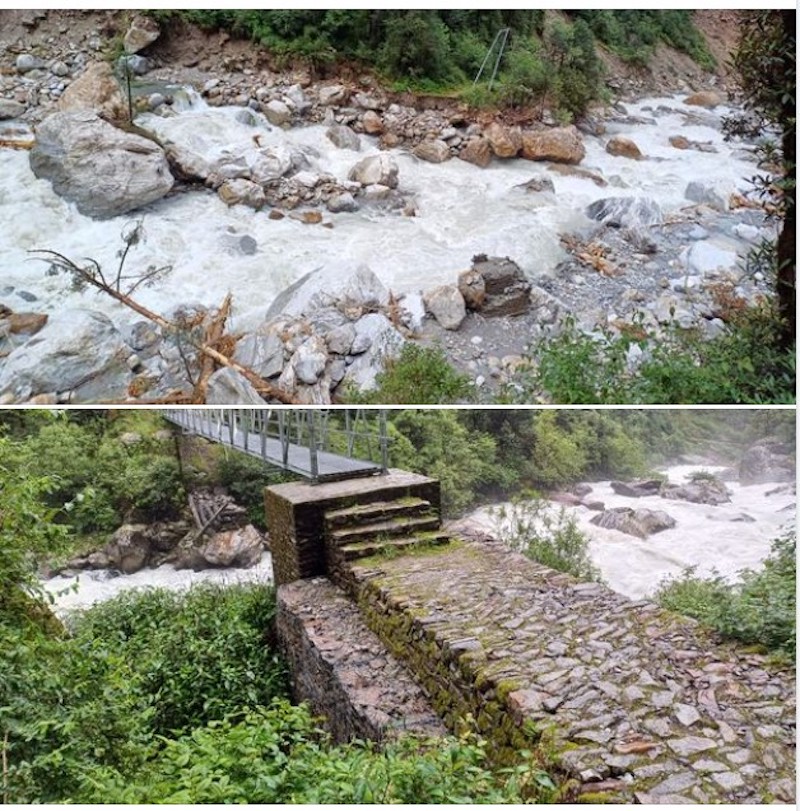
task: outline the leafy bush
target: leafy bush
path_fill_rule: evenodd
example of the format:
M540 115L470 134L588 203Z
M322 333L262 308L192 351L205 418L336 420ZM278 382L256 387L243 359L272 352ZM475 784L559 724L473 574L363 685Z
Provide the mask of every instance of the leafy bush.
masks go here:
M715 629L727 638L751 645L761 646L794 659L796 652L796 535L792 531L773 541L771 553L761 571L743 570L738 583L730 585L722 577L700 578L694 574L694 569L687 569L681 577L662 582L654 598L664 607L695 618Z
M662 335L642 331L638 325L618 336L607 329L591 335L578 330L573 319L566 321L562 332L558 336L544 340L535 350L537 362L521 381L520 399L530 401L545 392L555 402L572 404L595 403L625 404L716 403L793 403L795 399L795 354L782 351L776 343L779 333L773 311L767 306L742 312L733 319L724 334L712 340L673 325ZM640 352L640 360L632 363L630 352L636 346Z
M351 395L348 399L354 403L439 404L459 402L469 399L472 393L469 377L458 372L452 367L441 349L424 347L412 342L406 342L398 358L386 360L384 370L376 376L376 388L370 391Z
M293 479L292 475L268 466L262 461L246 454L235 452L226 453L217 465L217 476L221 485L225 487L238 504L246 508L249 521L255 526L267 530L264 506L264 490L267 486Z
M448 738L425 741L409 738L387 744L383 751L361 741L333 747L304 706L292 706L284 701L274 701L269 707L257 709L238 722L227 720L210 724L180 739L168 742L159 757L130 781L109 769L92 775L81 801L124 803L312 803L316 804L389 803L517 803L555 788L546 773L528 765L500 773L489 770L485 744L479 741Z
M139 689L153 700L152 731L162 735L181 732L220 718L244 707L268 703L273 696L285 694L286 687L284 668L268 644L275 607L273 590L257 586L204 586L195 587L185 594L161 590L125 593L75 618L75 633L79 639L101 639L112 644L127 660L139 683Z
M536 496L519 498L508 508L499 508L494 513L500 521L499 536L506 545L543 565L569 574L581 580L601 582L600 573L590 560L588 539L581 533L573 516L568 516L563 505L555 514L547 502Z

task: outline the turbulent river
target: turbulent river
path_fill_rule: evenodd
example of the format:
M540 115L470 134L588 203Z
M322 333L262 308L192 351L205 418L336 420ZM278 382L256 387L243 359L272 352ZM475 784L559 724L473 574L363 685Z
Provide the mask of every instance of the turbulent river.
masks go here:
M676 519L676 527L642 540L616 531L599 528L588 522L596 514L583 507L566 509L576 516L578 525L590 540L590 555L611 588L634 599L650 595L664 577L679 574L685 567L696 566L698 574L707 575L714 570L732 579L742 568L757 568L769 553L772 539L794 518L796 497L789 486L769 483L744 487L735 482L726 483L732 495L730 504L710 506L656 497L626 498L613 493L609 482L595 482L589 499L603 501L606 507L629 506L664 510ZM55 577L44 584L53 595L59 611L81 608L112 597L124 590L151 586L182 589L199 582L239 583L244 582L272 582L271 556L266 552L260 563L251 569L215 569L197 573L165 565L155 569L145 569L133 575L112 576L106 571L81 573L77 578ZM496 513L504 504L474 511L464 520L493 534L500 520ZM697 466L674 466L663 471L673 483L682 483ZM705 466L701 469L713 472L719 469Z
M592 201L613 195L653 197L668 214L689 204L684 195L688 181L700 180L726 197L733 189L746 189L755 167L737 147L724 141L718 122L731 111L721 107L711 112L683 105L678 98L655 98L627 105L629 115L651 117L658 106L664 106L654 124L609 122L606 132L632 138L649 159L640 161L607 155L599 138L585 137L587 153L581 167L600 171L610 184L602 189L589 180L549 173L544 165L522 160L496 161L485 170L456 159L438 165L422 162L403 150L392 151L399 165L400 192L416 200L417 216L412 218L364 207L359 213L327 215L334 227L308 226L290 218L277 221L244 206L227 207L213 191L199 189L168 197L132 215L99 222L78 213L74 205L55 195L49 182L33 177L26 152L0 149L0 302L15 310L55 311L60 308L88 307L105 311L119 327L132 319L128 312L92 292L70 292L64 278L47 276L45 263L30 260L29 250L54 249L76 260L90 256L108 269L116 266L124 226L136 218L144 221L144 238L130 258L128 268L173 265L172 273L155 287L137 292L140 303L161 312L185 303L219 304L228 291L234 292L235 330L254 329L277 294L308 271L324 266L343 276L365 263L398 295L453 282L475 253L511 257L530 275L550 272L564 256L558 234L589 225L582 211ZM265 144L282 144L305 152L314 172L329 172L342 180L361 157L378 152L376 140L363 135L361 153L334 147L321 124L284 130L248 127L235 119L241 108L209 108L198 100L171 120L142 115L136 123L156 129L181 129L208 154L252 140L255 131ZM551 175L555 196L528 195L515 187L542 173ZM670 145L667 137L677 134L714 145L718 153L677 150ZM236 245L244 234L257 242L256 253L244 256Z
M567 513L574 516L580 530L590 539L590 557L611 589L637 600L651 594L662 579L680 574L686 567L696 567L697 574L705 576L715 571L732 581L743 568L757 569L770 551L771 542L794 518L796 496L787 485L772 483L742 486L736 482L725 482L731 494L731 502L716 506L697 504L655 496L630 499L616 494L608 481L592 482L592 492L587 499L603 502L606 509L617 507L645 508L665 511L676 520L676 527L652 535L644 540L614 530L604 529L588 523L597 513L585 507L565 507ZM469 521L492 534L502 522L499 508L511 506L507 504L478 510L468 517ZM674 466L663 470L671 483L685 483L692 472L700 470L715 472L723 469L710 466Z

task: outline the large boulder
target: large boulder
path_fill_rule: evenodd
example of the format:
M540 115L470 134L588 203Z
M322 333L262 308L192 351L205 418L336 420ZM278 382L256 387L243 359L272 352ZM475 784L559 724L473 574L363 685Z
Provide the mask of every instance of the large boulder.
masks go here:
M199 550L201 555L210 565L220 567L235 567L248 568L257 564L261 559L264 549L264 539L260 532L252 525L248 525L242 528L215 533Z
M486 138L479 137L469 140L458 154L459 158L474 165L484 168L491 164L492 152L490 144Z
M586 210L587 216L606 225L613 227L634 229L662 223L664 218L660 205L650 197L611 197L598 200L590 204Z
M359 151L361 146L360 138L350 127L340 124L334 124L327 129L326 136L337 147L343 149L348 149L354 151Z
M517 156L522 148L523 140L520 130L509 128L495 121L490 124L484 131L483 135L488 140L492 153L500 158L513 158Z
M591 524L607 529L612 529L636 537L643 539L654 533L674 527L676 523L674 519L665 512L646 509L635 510L627 507L619 507L606 510L590 519Z
M508 258L501 258L480 256L474 258L472 268L460 275L458 284L460 292L470 308L488 317L510 316L522 314L529 311L531 284L517 264Z
M694 503L716 505L731 502L730 494L725 484L713 475L709 474L695 477L690 483L677 485L666 483L662 488L660 494L663 498L682 500Z
M739 481L743 486L772 482L795 482L795 467L791 447L775 438L766 438L748 448L743 456L739 466Z
M398 166L395 160L388 154L382 153L378 155L372 155L364 158L351 168L347 179L360 183L365 186L380 185L393 189L398 187Z
M93 112L106 121L117 122L127 120L128 112L128 105L110 65L104 61L90 64L82 74L69 85L59 99L57 107L61 112Z
M118 130L91 112L60 112L46 118L37 128L35 145L30 154L30 164L35 176L51 181L55 192L66 199L74 201L82 215L103 219L127 213L160 199L170 191L174 182L163 150L152 141L137 135Z
M37 394L52 392L73 392L73 401L84 402L112 397L124 386L128 372L126 363L131 352L110 320L103 313L82 309L62 311L54 314L43 328L8 356L0 367L0 396L10 396L14 402L22 402Z
M585 148L579 131L573 126L569 127L546 129L531 131L523 131L522 136L521 156L527 160L540 161L551 161L556 163L577 164L581 162L585 156Z
M721 95L714 91L698 91L685 98L682 102L687 105L702 107L708 109L713 109L717 106L723 103L723 99Z
M116 531L103 551L108 560L108 566L119 570L124 574L132 574L140 570L149 562L152 553L150 536L147 525L141 524L125 524Z
M442 285L426 292L423 297L426 308L443 328L449 330L458 330L466 316L465 300L457 287L453 285Z
M150 17L142 15L136 15L133 19L123 39L123 46L126 53L131 54L137 53L155 42L160 37L160 29L157 22Z
M644 157L638 146L631 140L622 136L617 135L612 137L607 143L605 148L607 153L613 156L618 156L640 161Z
M250 382L239 372L229 367L223 367L212 374L208 380L207 387L206 404L211 405L226 405L235 404L264 406L264 400Z
M647 480L639 480L630 482L612 481L610 485L613 491L619 495L635 498L658 495L661 488L662 482L660 479L651 479Z
M420 142L413 150L413 154L418 158L425 161L433 163L440 163L444 162L450 158L450 150L448 144L439 139Z
M265 316L266 323L277 317L294 317L308 314L337 302L344 309L353 312L359 310L366 312L379 309L389 303L389 291L376 275L365 265L360 266L354 271L349 271L339 263L333 263L327 267L314 270L302 277L280 293L270 306Z
M284 365L284 348L283 343L275 333L262 334L254 333L246 336L238 342L232 359L251 369L262 378L274 377L280 374Z

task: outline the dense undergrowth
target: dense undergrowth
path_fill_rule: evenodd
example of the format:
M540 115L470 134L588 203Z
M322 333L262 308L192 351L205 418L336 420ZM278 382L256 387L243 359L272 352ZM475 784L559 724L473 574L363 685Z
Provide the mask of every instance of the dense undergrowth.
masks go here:
M705 68L712 68L714 61L688 10L637 10L553 12L538 10L194 10L149 12L165 23L178 16L207 28L223 29L263 44L279 59L302 59L314 69L322 70L346 58L377 70L397 87L434 92L462 92L467 100L477 104L533 105L546 102L566 118L582 114L590 102L603 94L602 67L597 48L598 41L626 61L645 65L660 42L685 52ZM510 36L492 89L487 80L493 71L498 48L489 52L496 35L507 27ZM486 83L476 88L471 85L488 53Z
M448 802L521 803L555 790L547 774L523 758L513 769L493 769L485 743L471 734L432 741L404 738L381 749L359 741L335 746L306 707L289 702L285 669L273 642L274 588L250 586L196 586L183 595L160 590L127 593L72 617L67 630L37 618L32 598L24 610L4 603L0 612L0 648L4 669L0 687L0 738L4 765L2 801L13 803L297 803L439 803Z

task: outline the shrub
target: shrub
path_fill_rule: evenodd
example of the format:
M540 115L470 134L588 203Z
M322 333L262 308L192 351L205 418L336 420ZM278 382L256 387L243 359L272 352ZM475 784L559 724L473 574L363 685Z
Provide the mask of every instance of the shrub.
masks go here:
M464 401L470 398L472 389L469 377L458 372L452 367L441 349L425 347L408 341L397 358L387 359L384 370L376 376L376 388L370 391L351 395L348 399L355 403L376 404L384 403L401 404L440 404Z
M795 353L782 351L777 343L779 334L773 309L767 305L742 312L733 318L724 334L711 341L695 331L669 326L661 335L643 330L638 322L630 329L618 335L606 329L589 335L577 329L574 319L567 319L560 335L543 340L534 351L537 360L532 370L520 378L517 398L529 402L545 393L553 402L574 404L595 403L623 404L678 403L793 403L795 399ZM630 351L638 347L640 360L632 363Z
M472 739L419 740L411 737L387 743L382 751L361 741L333 747L304 706L293 706L277 700L268 707L253 711L237 722L225 720L194 731L192 735L167 743L161 755L131 781L110 770L91 775L82 802L146 803L163 802L174 803L347 804L360 803L517 803L555 789L546 773L525 764L510 772L494 772L488 767L485 743Z
M680 577L662 582L654 598L664 607L695 618L715 629L727 638L751 645L757 645L794 659L796 652L796 536L793 530L774 540L770 554L761 571L743 570L739 582L731 586L718 574L707 579L696 576L693 569L687 569Z
M272 468L259 459L242 453L234 452L227 452L217 465L217 474L219 481L228 491L238 504L246 508L248 519L252 524L262 529L267 530L264 504L264 489L268 486L279 482L293 480L293 476L278 469Z
M153 702L152 728L156 734L165 735L185 731L223 717L244 707L268 703L274 695L284 695L286 688L284 668L269 644L275 607L273 590L258 586L205 586L195 587L184 595L159 589L140 592L126 592L74 619L75 633L79 639L101 639L113 644L122 653L135 675L141 692Z
M563 505L555 514L547 502L534 496L522 498L512 503L510 507L497 509L495 514L499 520L499 537L506 545L543 565L569 574L581 580L601 582L600 573L590 560L588 539L581 533L573 516L568 516Z

